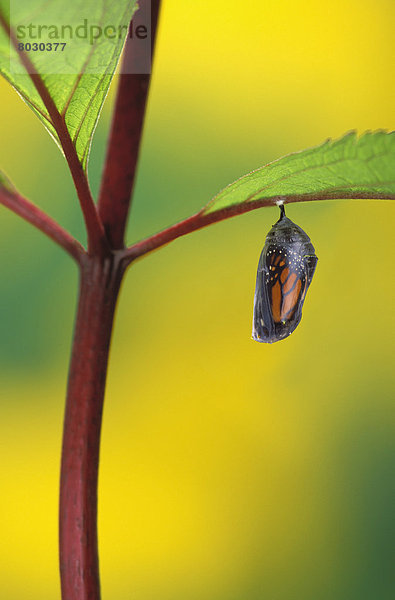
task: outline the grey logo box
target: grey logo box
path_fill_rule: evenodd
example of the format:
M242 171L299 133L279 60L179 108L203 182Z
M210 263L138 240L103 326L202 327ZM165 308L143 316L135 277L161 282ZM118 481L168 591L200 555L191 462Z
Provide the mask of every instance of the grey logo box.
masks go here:
M39 72L43 74L66 74L70 75L89 74L105 74L113 72L115 59L124 43L125 37L129 39L127 53L120 69L122 73L147 74L151 72L151 2L144 0L134 14L132 22L129 27L129 17L135 3L91 0L66 0L55 0L32 3L27 0L9 0L9 18L10 28L14 35L10 43L10 69L12 73ZM31 59L23 64L17 55L23 51Z

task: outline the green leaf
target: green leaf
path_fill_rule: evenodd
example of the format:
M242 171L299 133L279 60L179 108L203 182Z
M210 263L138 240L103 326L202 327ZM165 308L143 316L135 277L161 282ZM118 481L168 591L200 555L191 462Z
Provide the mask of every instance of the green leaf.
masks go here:
M15 43L32 44L32 50L23 53L30 61L29 73L36 71L63 118L82 165L86 168L93 133L125 40L131 18L137 7L136 0L50 0L0 0L0 67L0 71L37 115L60 146L60 142L50 115L27 70L14 46L10 41L10 34ZM33 43L45 45L45 50L33 50ZM101 27L101 35L93 40L99 31L90 27ZM106 30L108 35L104 33L106 27L114 28ZM62 43L67 44L62 51ZM115 38L109 37L115 33Z
M301 196L323 198L356 198L360 197L375 198L395 197L395 132L376 131L366 133L358 138L356 132L351 132L336 141L328 140L322 145L285 156L240 178L219 192L204 209L204 214L233 206L271 198L284 201Z

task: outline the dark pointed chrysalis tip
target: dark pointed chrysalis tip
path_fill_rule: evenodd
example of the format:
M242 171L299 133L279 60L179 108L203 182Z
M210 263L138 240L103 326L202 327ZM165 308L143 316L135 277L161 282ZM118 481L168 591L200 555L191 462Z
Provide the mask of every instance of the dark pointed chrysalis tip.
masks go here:
M254 305L252 337L259 342L272 343L283 339L290 335L297 327L302 317L302 309L307 290L311 283L318 259L315 254L315 250L307 234L298 226L285 216L284 205L280 205L281 214L280 218L273 226L267 236L258 264Z

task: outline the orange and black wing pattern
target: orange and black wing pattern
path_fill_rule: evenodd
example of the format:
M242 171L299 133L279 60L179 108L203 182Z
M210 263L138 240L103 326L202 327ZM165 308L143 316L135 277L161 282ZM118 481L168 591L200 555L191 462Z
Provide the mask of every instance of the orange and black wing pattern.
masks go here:
M301 320L303 303L318 260L310 240L303 230L287 218L283 210L280 219L269 233L259 261L255 293L253 327L252 336L256 341L271 343L285 338L293 332Z

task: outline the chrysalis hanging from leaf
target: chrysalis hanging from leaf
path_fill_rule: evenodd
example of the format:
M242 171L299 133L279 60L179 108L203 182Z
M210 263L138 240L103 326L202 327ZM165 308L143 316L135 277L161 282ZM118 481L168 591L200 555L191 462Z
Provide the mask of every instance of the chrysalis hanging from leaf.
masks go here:
M318 259L315 254L315 250L307 234L298 226L285 216L284 206L280 205L281 215L268 234L258 264L254 305L252 338L260 342L272 343L283 339L290 335L297 327L302 317L302 309L307 290L312 280Z

